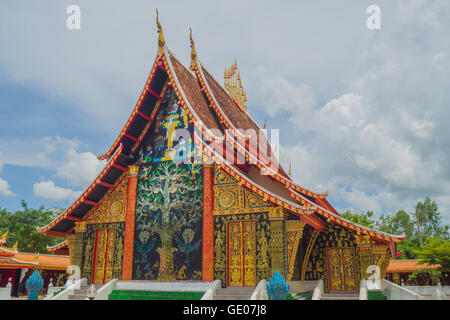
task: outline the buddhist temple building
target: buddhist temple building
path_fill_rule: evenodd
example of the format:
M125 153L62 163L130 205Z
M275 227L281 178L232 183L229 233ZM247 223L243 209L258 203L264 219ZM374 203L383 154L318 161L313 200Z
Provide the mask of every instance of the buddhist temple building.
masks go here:
M14 296L25 294L25 283L29 276L37 269L44 280L43 289L45 293L51 280L54 286L63 286L67 278L66 270L70 264L69 256L65 255L55 255L28 253L18 252L18 242L11 248L6 247L5 244L8 232L5 232L0 239L0 287L6 287L10 282L12 290L11 295Z
M100 158L108 161L98 176L74 203L48 225L38 227L38 232L67 239L71 263L80 267L82 277L93 283L106 283L112 279L177 281L182 280L212 281L220 279L223 287L240 286L254 287L262 279L269 279L277 268L287 280L324 280L326 291L357 291L369 265L377 265L383 278L390 259L397 256L396 245L405 237L381 232L358 225L341 217L328 201L326 192L313 191L292 180L281 166L264 130L253 120L247 110L248 101L236 60L225 70L223 86L200 61L191 32L191 63L186 67L167 47L162 28L157 18L158 36L158 51L143 90L117 138Z
M399 285L403 284L406 285L410 285L410 281L409 276L417 270L422 269L433 269L437 270L441 268L441 265L438 264L430 265L423 263L416 259L402 259L398 260L391 260L386 271L386 279ZM445 271L441 271L442 275L441 280L442 285L450 285L450 271L446 270ZM421 283L420 278L418 281L420 285L427 285L427 283Z

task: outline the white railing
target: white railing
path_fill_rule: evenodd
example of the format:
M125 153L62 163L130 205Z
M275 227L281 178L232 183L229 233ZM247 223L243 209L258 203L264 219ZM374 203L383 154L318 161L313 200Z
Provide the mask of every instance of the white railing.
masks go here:
M87 286L87 280L88 279L85 278L76 280L75 281L72 285L69 286L61 292L54 296L48 296L43 300L68 300L68 296L72 294L74 294L74 290L79 289L84 286Z
M324 283L322 279L319 279L313 293L312 300L320 300L322 295L324 291Z
M95 300L109 300L109 296L112 292L117 287L117 283L118 279L113 279L107 283L100 288L97 292L96 297L95 295ZM86 300L89 300L89 298L86 298Z
M54 287L53 284L53 279L51 278L47 288L47 292L46 297L51 297L53 296L55 292L59 292L64 288L62 287Z
M432 296L437 288L439 288L443 294L447 295L448 297L450 294L450 286L402 286L405 288L413 292L423 296Z
M11 293L12 287L11 282L11 278L9 278L8 283L6 286L7 287L1 287L0 290L0 300L10 300L11 298Z
M359 300L368 300L367 285L367 281L366 279L362 279L360 283L360 287Z
M201 300L213 300L215 296L216 292L217 289L221 287L221 280L215 280L212 284L211 286L205 293L202 297Z
M266 288L266 281L265 279L261 279L250 297L250 300L268 300L268 296Z
M395 284L385 279L383 279L381 283L381 289L382 293L386 296L388 300L423 300L424 298L420 295L410 290L406 289L406 288Z

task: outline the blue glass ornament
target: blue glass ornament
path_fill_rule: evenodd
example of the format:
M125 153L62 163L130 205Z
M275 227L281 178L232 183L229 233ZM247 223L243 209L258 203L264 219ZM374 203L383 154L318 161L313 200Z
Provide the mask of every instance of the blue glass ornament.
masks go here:
M289 285L285 280L281 273L280 273L278 269L277 269L269 281L266 285L267 294L268 294L271 300L285 300L286 297L289 291Z
M36 269L31 276L27 279L26 283L26 287L28 290L28 300L38 300L38 295L43 286L43 280L40 274Z

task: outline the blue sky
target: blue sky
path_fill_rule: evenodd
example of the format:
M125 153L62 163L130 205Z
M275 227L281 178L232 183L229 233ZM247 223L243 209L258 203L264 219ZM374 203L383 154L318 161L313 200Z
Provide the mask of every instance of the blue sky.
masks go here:
M236 57L247 94L250 115L261 125L267 117L269 128L280 129L280 160L286 168L291 161L294 179L300 184L318 191L328 190L330 202L339 210L375 211L377 215L395 212L401 208L412 212L416 203L428 195L437 202L446 221L450 223L450 161L449 146L450 52L450 4L446 0L334 1L241 1L134 1L130 4L123 1L1 1L0 9L0 206L17 211L23 198L32 206L61 207L69 205L89 184L104 164L94 158L109 148L132 110L148 75L158 48L154 9L158 7L168 47L187 65L189 61L189 27L192 27L199 58L217 79L222 79L223 71ZM81 9L81 30L66 29L66 7L76 3ZM381 30L367 30L367 6L377 4L381 10Z

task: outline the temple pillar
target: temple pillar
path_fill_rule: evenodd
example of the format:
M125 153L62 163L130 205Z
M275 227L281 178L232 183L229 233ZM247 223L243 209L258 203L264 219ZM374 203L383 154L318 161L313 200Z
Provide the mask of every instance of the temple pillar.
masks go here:
M132 280L133 254L134 242L135 220L136 211L137 191L138 174L139 170L139 166L133 165L128 166L127 187L127 203L125 220L124 241L122 275L122 280Z
M214 165L204 165L203 170L203 223L202 246L202 281L214 281L214 218L213 214L214 206Z
M377 266L379 267L380 271L380 279L384 279L385 277L387 268L391 257L390 250L388 245L380 245L382 244L377 245L373 244L375 245L372 245L372 252L374 257L374 261Z
M81 272L83 253L84 238L86 230L86 222L76 222L75 224L74 233L67 235L67 239L68 243L70 259L70 265L74 265L79 267Z
M285 260L286 258L285 251L285 234L284 225L285 215L284 211L282 207L273 207L269 209L269 216L271 235L269 243L269 247L271 259L271 266L272 271L270 277L272 276L274 272L278 269L282 275L286 278L287 274L287 264Z
M398 273L394 273L392 274L393 278L393 282L398 285L401 285L400 278L400 274Z
M360 269L361 279L366 279L370 276L367 272L367 270L373 263L372 247L370 237L366 235L355 235L355 239L357 244L357 248L359 257L360 265Z
M287 281L291 281L292 277L294 273L295 266L294 264L296 259L299 243L303 235L303 231L306 224L305 222L298 220L292 221L286 221L286 236L287 242L286 240L287 252L287 264L288 268L287 277Z

